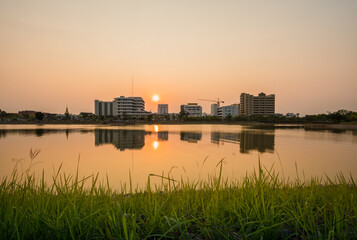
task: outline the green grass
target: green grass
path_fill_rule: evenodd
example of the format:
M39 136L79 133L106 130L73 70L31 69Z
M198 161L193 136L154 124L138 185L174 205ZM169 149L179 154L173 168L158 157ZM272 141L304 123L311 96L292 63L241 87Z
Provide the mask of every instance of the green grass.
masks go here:
M15 170L12 175L2 179L0 183L0 239L206 239L357 239L357 187L352 177L348 179L341 175L336 176L333 180L328 178L315 178L308 181L297 180L293 181L284 180L272 170L259 167L257 171L234 183L221 177L222 161L216 167L220 169L219 175L210 177L207 181L189 182L172 180L170 175L166 176L149 175L145 189L125 189L111 189L109 182L98 184L98 175L83 179L78 179L78 174L73 176L58 172L53 177L53 183L49 185L44 181L44 176L37 178L28 172L20 173ZM151 178L162 178L162 183L157 185L150 184Z

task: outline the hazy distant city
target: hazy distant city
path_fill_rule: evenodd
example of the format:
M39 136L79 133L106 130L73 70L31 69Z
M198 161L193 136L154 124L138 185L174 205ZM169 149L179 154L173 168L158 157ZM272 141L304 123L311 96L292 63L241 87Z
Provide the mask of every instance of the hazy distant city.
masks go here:
M197 99L201 101L208 101L212 102L210 116L225 118L229 116L234 117L241 115L249 116L254 115L271 115L275 114L275 94L266 95L265 93L260 93L257 97L249 94L243 93L240 96L240 103L236 103L229 105L221 106L225 101L215 100ZM122 97L116 98L112 101L105 101L95 100L94 106L95 110L94 113L98 116L109 116L130 117L140 117L149 115L152 112L145 111L145 101L140 97L128 97L120 96ZM193 103L188 103L180 106L180 113L172 113L175 114L183 114L189 117L200 117L204 115L207 116L208 114L202 112L202 106L198 102ZM169 115L169 104L158 104L158 108L156 114L161 115Z
M240 101L232 104L225 104L225 101L219 99L215 100L211 99L197 99L197 102L189 102L180 106L180 112L169 112L170 105L166 103L157 103L157 112L146 111L145 106L144 98L131 96L127 97L123 96L117 97L110 101L94 100L94 112L82 112L78 115L70 113L68 106L65 109L64 114L58 113L48 113L31 110L24 110L17 113L8 113L0 109L0 122L5 123L37 122L48 123L93 123L138 122L193 121L207 121L211 122L218 121L224 121L228 122L237 121L247 121L279 123L300 123L311 122L332 123L357 121L357 113L349 110L343 109L334 112L322 113L314 115L308 115L301 117L299 113L289 113L283 114L275 112L275 94L266 94L262 92L255 96L251 94L245 93L240 94ZM204 112L200 102L211 102L211 108L209 113ZM153 95L153 101L158 102L159 96Z

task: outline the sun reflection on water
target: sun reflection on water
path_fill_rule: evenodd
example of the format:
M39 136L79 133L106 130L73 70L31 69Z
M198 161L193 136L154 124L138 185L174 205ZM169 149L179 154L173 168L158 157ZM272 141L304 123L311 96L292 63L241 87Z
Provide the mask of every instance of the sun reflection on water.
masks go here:
M153 144L154 149L157 149L159 146L159 142L158 141L154 141Z
M159 126L158 125L154 125L154 130L155 132L159 132Z

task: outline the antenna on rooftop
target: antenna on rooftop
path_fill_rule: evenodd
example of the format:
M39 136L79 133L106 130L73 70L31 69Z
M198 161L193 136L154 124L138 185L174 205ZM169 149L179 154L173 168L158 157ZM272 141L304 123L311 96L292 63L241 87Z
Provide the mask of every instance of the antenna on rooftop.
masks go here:
M132 95L131 93L132 97L134 96L133 93L133 73L132 75Z

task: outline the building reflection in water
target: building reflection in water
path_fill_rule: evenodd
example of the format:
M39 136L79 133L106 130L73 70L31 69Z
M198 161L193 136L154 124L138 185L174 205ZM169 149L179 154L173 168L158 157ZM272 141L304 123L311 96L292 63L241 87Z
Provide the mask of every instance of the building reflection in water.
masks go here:
M250 150L257 150L262 153L265 152L274 152L275 140L275 135L274 133L270 134L266 134L262 132L255 132L243 131L242 133L241 131L240 152L243 153L249 153Z
M186 132L182 131L181 133L180 131L180 137L181 141L186 141L190 143L196 143L202 139L202 132Z
M218 144L221 142L226 142L238 144L240 145L240 153L248 153L252 150L256 150L261 153L268 152L274 152L275 141L275 137L274 133L269 134L259 131L242 131L238 133L218 132L211 132L211 142Z
M168 131L160 131L162 132L158 132L158 140L161 141L168 141L168 135L169 135Z
M219 132L211 132L211 142L214 143L218 144L222 142L236 143L237 145L240 141L240 137L239 133L220 132Z
M140 149L144 147L145 143L145 135L150 134L149 132L145 132L144 130L127 130L121 129L117 130L107 129L95 129L95 146L99 146L105 144L113 144L118 150L123 151L127 149Z

